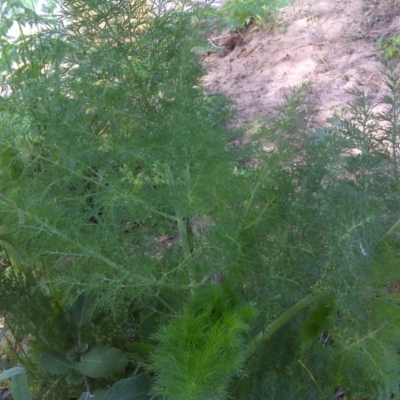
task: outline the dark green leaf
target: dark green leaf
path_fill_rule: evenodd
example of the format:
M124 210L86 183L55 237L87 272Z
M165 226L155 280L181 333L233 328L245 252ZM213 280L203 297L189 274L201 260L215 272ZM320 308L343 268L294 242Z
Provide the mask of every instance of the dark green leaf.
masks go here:
M124 371L128 363L128 359L119 349L103 347L95 347L83 355L81 361L78 365L78 370L85 375L94 378L105 378L115 373Z
M12 382L10 394L12 394L14 400L29 400L31 399L28 382L26 377L24 368L20 367L14 367L3 371L0 375L0 382L6 379L12 379Z
M143 357L147 356L154 347L153 345L141 342L132 342L128 344L130 348L131 349L139 355Z
M46 371L50 373L57 374L67 374L70 369L72 365L70 361L65 358L66 357L54 351L50 351L42 354L39 361L40 366Z
M20 367L14 367L3 371L0 375L0 382L1 382L6 379L9 379L16 375L24 373L24 368Z
M74 385L78 385L82 383L84 378L84 377L82 374L75 370L71 370L71 371L66 377L66 381L70 384Z
M69 360L76 360L76 359L87 351L89 346L88 345L87 343L82 343L79 345L75 346L66 353L66 359Z
M85 324L89 322L97 314L98 310L96 308L96 304L97 296L91 292L87 292L82 294L78 297L70 308L69 311L71 315L72 320L80 327Z
M17 374L13 376L12 381L11 392L14 400L31 400L31 397L27 378L25 373L23 372L24 373Z
M7 233L2 233L4 234L0 234L0 243L7 246L12 252L14 254L18 257L19 262L24 265L26 262L27 257L25 251L22 246L19 245L19 244L11 234Z
M104 400L149 400L151 397L149 393L151 385L151 381L150 377L146 374L142 374L135 377L119 381L111 387L104 398Z
M105 400L106 396L108 392L108 390L106 389L97 389L93 391L93 393L95 400Z

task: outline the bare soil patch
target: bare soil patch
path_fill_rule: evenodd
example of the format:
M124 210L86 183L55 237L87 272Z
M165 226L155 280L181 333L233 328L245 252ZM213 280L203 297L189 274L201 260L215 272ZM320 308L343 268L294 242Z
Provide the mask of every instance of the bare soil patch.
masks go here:
M298 86L305 82L312 82L310 99L317 112L310 123L313 126L326 124L326 119L333 115L344 112L346 103L353 97L346 91L353 88L370 92L377 100L382 94L382 77L380 72L383 68L376 42L383 35L390 36L400 32L400 4L394 0L337 0L295 0L292 4L282 9L282 22L271 31L262 31L254 26L235 34L225 33L209 39L221 49L221 54L212 53L205 57L204 62L210 70L204 78L204 86L209 93L222 92L235 101L237 112L233 125L247 124L256 118L268 116L290 91L291 87Z

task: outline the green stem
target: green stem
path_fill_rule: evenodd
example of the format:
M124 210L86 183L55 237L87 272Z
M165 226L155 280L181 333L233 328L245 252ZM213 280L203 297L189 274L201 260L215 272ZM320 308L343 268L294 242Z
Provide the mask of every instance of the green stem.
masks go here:
M246 355L246 359L249 359L257 353L261 349L274 333L275 333L282 327L296 316L302 311L309 306L317 299L318 295L309 295L301 300L284 313L269 324L265 332L260 332L252 342L250 345Z
M179 210L175 209L176 219L178 230L182 243L185 258L188 260L189 267L190 285L193 286L194 284L194 280L192 272L190 267L191 255L191 249L185 223L184 218ZM171 172L169 164L166 168L167 179L172 190L175 190L176 185ZM185 173L189 173L188 168Z
M248 213L259 188L265 179L265 174L266 176L267 170L266 165L264 164L260 173L260 178L256 183L252 190L250 192L250 196L248 200L245 203L244 215L248 215L246 214Z
M399 230L400 226L400 219L386 232L385 236L389 236L389 237L391 236Z
M261 169L259 178L252 190L250 191L250 195L249 199L245 201L244 206L245 206L244 211L244 215L246 216L250 210L252 206L258 191L262 185L267 180L269 172L270 171L266 164L264 164ZM272 198L274 199L269 200L262 213L263 214L276 199L276 197ZM252 223L243 229L247 229L258 222L261 217L261 215L259 215L259 217Z

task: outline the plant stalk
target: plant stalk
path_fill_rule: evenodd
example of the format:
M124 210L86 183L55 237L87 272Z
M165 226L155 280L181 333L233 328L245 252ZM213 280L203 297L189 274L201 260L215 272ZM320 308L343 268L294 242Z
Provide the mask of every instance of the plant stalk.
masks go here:
M265 344L270 338L270 337L302 311L311 305L320 295L309 295L298 302L280 316L270 323L267 328L265 332L260 332L255 338L250 345L245 358L247 360L253 357Z

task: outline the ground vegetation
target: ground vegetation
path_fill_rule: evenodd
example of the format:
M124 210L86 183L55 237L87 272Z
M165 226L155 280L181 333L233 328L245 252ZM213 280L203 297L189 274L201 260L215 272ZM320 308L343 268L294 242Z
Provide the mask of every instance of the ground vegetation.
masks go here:
M93 0L84 2L68 0L41 16L19 2L2 2L2 94L0 106L0 239L2 255L0 314L6 322L0 333L5 344L0 379L6 382L3 395L19 399L147 399L190 400L265 399L400 398L399 322L399 153L400 77L394 65L383 65L384 88L377 111L374 97L356 88L351 91L347 117L334 116L323 126L309 128L311 83L293 87L269 117L261 120L245 141L245 128L231 126L232 104L225 96L205 91L201 81L206 71L198 50L207 44L203 8L165 10L144 2ZM13 21L38 27L37 32L12 39L6 33Z

